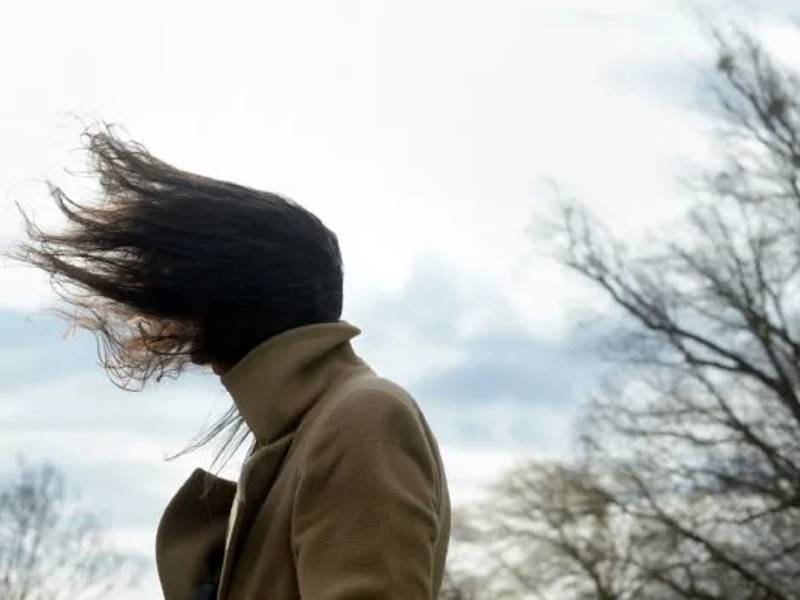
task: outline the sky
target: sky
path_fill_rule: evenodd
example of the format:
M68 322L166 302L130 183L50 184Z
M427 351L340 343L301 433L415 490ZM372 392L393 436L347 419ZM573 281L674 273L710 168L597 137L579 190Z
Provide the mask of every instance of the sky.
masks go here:
M579 315L604 305L597 293L543 254L535 225L552 210L552 180L580 198L615 230L633 235L666 223L686 206L675 178L695 163L713 156L707 116L698 107L700 69L708 65L710 49L686 3L667 0L407 0L192 3L32 2L0 8L0 164L0 246L10 247L21 238L17 202L43 225L60 224L42 180L49 177L77 199L93 193L78 135L84 125L99 119L113 122L159 157L184 169L288 195L317 214L339 237L345 264L345 319L362 329L352 346L375 370L407 387L425 412L442 450L454 505L472 502L491 480L521 457L569 458L574 439L572 423L604 367L589 350ZM45 311L59 302L40 272L0 262L0 478L12 473L17 455L57 461L86 506L109 515L117 545L147 555L152 570L131 598L159 598L152 567L153 536L162 507L194 468L210 464L209 450L166 462L230 403L215 376L195 374L136 393L117 390L98 369L94 339L83 331L67 338L65 324ZM779 55L797 55L800 12L791 1L729 2L710 0L693 5L754 27Z

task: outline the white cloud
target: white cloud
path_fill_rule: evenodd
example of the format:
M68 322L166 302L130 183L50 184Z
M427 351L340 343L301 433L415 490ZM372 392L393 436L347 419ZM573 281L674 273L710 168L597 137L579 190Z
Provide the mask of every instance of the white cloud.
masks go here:
M578 293L559 270L536 257L524 230L532 214L540 213L547 195L537 183L546 175L574 184L603 213L618 221L638 223L672 210L669 162L700 146L695 125L684 113L617 88L605 78L607 67L631 56L656 58L673 53L675 40L686 41L681 57L698 50L691 31L667 5L655 14L634 2L618 2L602 8L587 2L446 2L364 3L265 5L255 9L234 4L223 14L199 4L192 12L192 27L182 27L184 12L159 5L159 20L149 19L147 7L112 15L99 3L53 9L42 23L35 8L15 9L0 45L0 55L27 57L6 67L16 93L0 97L3 163L15 165L0 178L5 239L19 231L10 203L18 199L49 221L45 191L32 180L50 174L69 189L87 186L58 172L61 164L81 169L76 123L65 111L117 120L158 155L192 170L286 193L318 213L340 236L346 261L348 297L368 299L376 294L396 292L412 275L414 262L432 254L451 260L466 274L484 279L515 304L531 326L558 332L563 325L562 306ZM1 305L19 308L48 302L51 298L35 275L0 270ZM124 19L125 28L109 26Z

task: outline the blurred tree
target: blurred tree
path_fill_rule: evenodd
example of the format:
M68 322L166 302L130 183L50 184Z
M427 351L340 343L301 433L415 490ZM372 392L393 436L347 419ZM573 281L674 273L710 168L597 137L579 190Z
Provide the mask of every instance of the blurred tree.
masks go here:
M137 559L114 551L106 541L106 531L97 515L80 509L71 504L65 493L62 473L49 463L34 468L21 461L16 477L0 486L0 597L4 600L46 600L108 598L112 590L133 585L141 570L141 563Z
M800 597L800 279L800 84L796 74L770 57L749 34L713 32L717 67L708 80L721 143L717 165L686 181L692 204L686 216L641 246L620 240L574 200L562 200L556 239L557 258L608 298L617 316L602 346L619 367L591 399L581 425L583 444L578 466L531 463L508 474L487 503L474 509L468 525L495 569L486 573L485 590L499 589L513 598L789 600ZM504 597L494 590L485 597Z
M454 573L452 570L446 570L444 576L438 600L479 600L480 597L474 580L470 578L468 574L461 572Z

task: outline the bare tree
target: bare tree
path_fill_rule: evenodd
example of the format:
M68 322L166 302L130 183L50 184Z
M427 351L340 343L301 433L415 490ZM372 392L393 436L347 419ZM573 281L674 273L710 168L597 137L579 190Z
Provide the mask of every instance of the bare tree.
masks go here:
M445 571L442 584L438 598L438 600L479 600L478 589L480 584L477 579L472 578L469 574L462 571L455 572L450 569Z
M620 600L673 598L671 591L659 580L658 573L680 549L675 539L657 523L640 523L616 503L608 488L611 478L598 476L584 467L530 460L508 471L492 488L488 497L460 515L462 535L455 537L456 546L463 552L466 545L480 558L472 563L484 566L481 575L471 582L473 589L479 589L476 600L528 598L546 600L566 598L578 600ZM453 585L464 587L464 580L456 578Z
M476 536L470 516L473 507L459 507L453 507L451 518L451 541L447 559L447 564L438 600L486 600L487 586L493 579L490 573L476 569L476 563L486 565L484 557L486 540L482 537ZM479 547L476 553L475 544Z
M720 144L719 162L686 182L693 203L685 218L640 244L620 240L576 201L562 200L556 240L557 258L610 300L614 315L603 314L605 355L615 363L614 373L591 398L581 423L583 447L576 465L529 463L507 473L487 502L475 507L469 519L473 537L455 542L484 549L478 564L494 565L483 573L486 598L516 598L766 600L795 600L800 586L800 152L800 79L788 68L773 61L755 39L741 32L724 35L715 30L716 67L708 80Z
M135 558L114 551L107 542L105 528L96 514L80 509L72 503L65 492L63 477L58 469L47 463L35 468L21 461L17 477L0 488L0 597L4 600L43 600L108 598L111 590L134 584L142 563Z
M593 398L584 427L591 469L617 475L608 490L613 503L646 528L654 524L676 540L678 551L667 564L650 565L649 572L681 598L790 600L800 589L800 297L798 293L800 261L800 82L794 73L773 61L753 38L740 32L727 36L714 31L717 54L716 72L710 81L723 161L691 182L694 203L685 220L642 250L615 239L577 203L564 202L560 260L607 295L619 311L620 323L605 348L621 364L616 382Z

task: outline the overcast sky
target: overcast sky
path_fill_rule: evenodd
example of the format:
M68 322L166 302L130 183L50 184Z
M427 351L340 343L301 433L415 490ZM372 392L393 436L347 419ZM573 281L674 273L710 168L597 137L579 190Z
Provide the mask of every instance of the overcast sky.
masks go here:
M574 313L599 301L572 277L542 256L529 230L551 201L548 177L564 183L617 229L643 230L677 214L683 204L675 179L691 162L709 157L708 121L697 108L698 68L706 66L710 51L682 3L665 0L402 0L241 3L157 2L27 2L0 9L0 165L0 241L5 247L20 238L15 201L33 211L41 224L58 223L41 179L49 176L76 197L92 192L92 182L64 172L86 167L78 136L83 123L99 118L117 123L156 155L181 168L288 195L318 214L339 236L345 263L345 319L363 329L352 345L376 370L409 388L427 414L444 453L454 505L472 500L486 482L520 456L567 456L571 445L570 423L598 373L597 360L582 349ZM64 340L65 324L41 312L57 301L41 274L1 263L0 276L0 473L9 473L17 454L58 460L90 506L110 512L119 544L151 555L155 525L168 498L195 466L208 466L208 452L166 463L164 456L179 449L229 402L214 376L192 376L135 394L118 391L97 368L93 338L84 334ZM698 4L747 21L779 52L799 51L795 2L709 2ZM158 598L153 576L132 597Z

